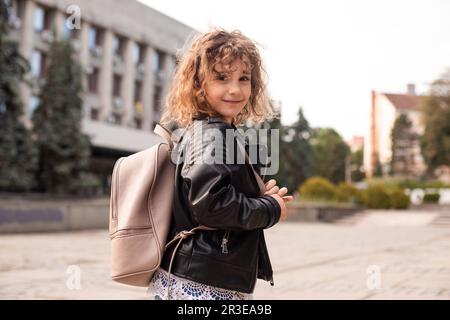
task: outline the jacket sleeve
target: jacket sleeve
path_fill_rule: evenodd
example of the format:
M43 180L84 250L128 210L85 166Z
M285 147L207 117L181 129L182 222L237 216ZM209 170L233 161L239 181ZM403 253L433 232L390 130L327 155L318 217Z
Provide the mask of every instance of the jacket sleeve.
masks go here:
M191 165L186 172L183 178L188 191L188 203L194 218L199 224L214 228L244 230L259 229L263 229L271 227L279 221L281 210L280 206L276 200L270 196L265 195L254 197L249 197L242 193L237 191L231 182L236 179L236 175L242 174L242 167L245 164L229 164L225 162L221 164L211 164L209 151L203 154L203 162ZM226 146L224 142L224 151L226 153ZM208 140L202 143L207 144ZM205 145L203 145L203 150L205 150Z

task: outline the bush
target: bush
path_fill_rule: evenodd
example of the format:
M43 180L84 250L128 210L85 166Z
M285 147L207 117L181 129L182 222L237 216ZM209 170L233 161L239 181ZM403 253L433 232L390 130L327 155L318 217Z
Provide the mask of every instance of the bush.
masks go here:
M80 179L75 182L74 182L72 186L74 194L91 196L94 195L98 194L101 187L101 182L98 176L92 173L88 172L84 172L80 174Z
M363 202L368 208L379 209L388 209L390 206L390 197L385 187L381 185L370 185L363 193Z
M437 180L428 180L412 179L408 179L391 177L389 178L369 178L365 180L369 184L374 184L380 185L378 184L384 185L387 189L393 188L408 189L423 188L421 189L430 188L443 188L450 187L449 185Z
M300 194L304 199L311 200L334 200L336 195L336 187L328 180L324 178L320 177L313 177L306 180L303 184L300 189Z
M440 194L438 193L428 193L430 194L425 194L423 201L425 203L437 203L439 202Z
M398 209L404 209L408 208L410 202L410 198L405 194L404 190L398 188L391 191L390 196L390 202L391 208Z
M336 191L336 200L340 202L344 202L359 203L361 202L360 191L356 188L350 184L346 183L341 183L337 186Z

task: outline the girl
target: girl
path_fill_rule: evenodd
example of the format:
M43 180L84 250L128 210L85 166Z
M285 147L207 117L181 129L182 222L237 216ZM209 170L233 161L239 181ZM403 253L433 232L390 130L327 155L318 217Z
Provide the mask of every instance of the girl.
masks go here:
M168 242L183 230L190 230L200 225L211 229L182 234L183 241L177 246L169 246L165 252L160 266L150 283L149 292L154 299L251 299L257 277L273 284L272 270L264 237L263 229L269 228L287 217L286 202L292 200L293 196L286 196L287 189L278 187L275 180L269 180L263 193L258 185L251 164L233 161L222 161L231 149L225 138L227 131L234 131L248 120L258 123L274 116L265 88L261 58L254 42L237 31L227 32L221 28L199 35L178 65L167 100L167 106L161 120L161 125L167 125L173 121L180 127L187 128L181 141L177 146L178 155L184 160L176 163L173 215ZM209 152L213 144L218 154ZM217 148L217 141L222 144Z

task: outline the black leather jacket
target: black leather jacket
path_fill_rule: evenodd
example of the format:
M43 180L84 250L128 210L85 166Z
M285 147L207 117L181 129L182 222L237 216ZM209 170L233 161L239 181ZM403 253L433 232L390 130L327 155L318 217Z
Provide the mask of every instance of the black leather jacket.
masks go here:
M183 240L174 257L171 273L200 283L246 293L253 293L257 278L269 281L273 286L273 273L265 241L263 230L272 226L279 221L281 209L276 200L269 196L260 196L260 190L249 164L227 164L213 164L205 160L211 160L215 153L203 152L213 144L211 136L219 130L226 137L225 129L236 129L235 125L229 125L218 117L209 117L194 121L193 126L186 131L176 150L184 160L176 165L173 217L168 237L168 242L181 230L190 230L199 225L216 228L220 230L199 230L193 235ZM162 260L161 267L168 272L171 257L176 245L172 245L166 251ZM193 130L197 126L202 126L202 143L194 143ZM194 163L203 155L203 164Z

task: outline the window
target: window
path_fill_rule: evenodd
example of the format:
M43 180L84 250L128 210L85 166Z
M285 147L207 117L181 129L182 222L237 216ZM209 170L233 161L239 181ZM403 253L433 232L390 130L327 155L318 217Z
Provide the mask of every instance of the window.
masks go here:
M13 0L11 4L12 9L12 13L13 13L15 17L22 18L23 16L23 1L19 0Z
M41 77L45 72L45 54L38 50L34 50L32 54L31 63L31 72L34 77Z
M168 62L169 63L168 70L169 68L168 72L170 76L171 77L172 77L175 71L176 65L176 57L174 56L170 56L170 58Z
M71 16L66 16L63 22L63 35L65 39L71 39L69 38L75 39L79 37L79 33L76 24L73 24L72 18L69 17ZM69 28L70 25L72 29Z
M113 124L115 124L120 125L122 121L122 116L118 114L112 114L111 119Z
M124 52L124 44L125 40L121 36L115 35L113 39L113 46L114 54L122 58L123 58Z
M152 69L154 74L163 69L163 64L164 54L160 51L156 49L154 51L153 49L152 64Z
M37 108L40 102L39 98L36 96L32 96L34 95L30 96L28 106L29 115L32 116L33 114Z
M162 88L159 86L155 86L154 90L153 99L153 121L152 128L159 122L161 115L161 104Z
M69 29L67 25L67 21L66 18L63 22L63 36L65 39L69 39L71 36L71 32L73 31Z
M142 93L142 83L141 81L137 81L135 82L134 93L134 105L135 113L139 115L142 115L144 112L144 108L143 106L141 97Z
M97 33L97 29L95 27L91 27L89 30L88 41L88 45L90 49L95 48L96 44Z
M97 109L91 109L90 116L91 120L98 121L99 117L99 110Z
M159 113L160 109L161 97L161 91L162 91L161 87L157 86L155 86L153 97L153 110L155 113Z
M98 91L98 84L99 72L98 68L93 68L93 69L92 73L88 74L88 88L89 92L93 93L97 93Z
M135 81L134 94L134 102L139 102L141 101L142 83L141 81Z
M142 127L142 120L139 118L134 118L134 127L138 129L141 129Z
M34 29L39 32L43 31L45 27L45 9L39 6L37 7L36 8L34 18Z
M102 39L103 33L101 29L94 26L91 26L89 30L88 37L88 46L91 50L92 49L96 47L101 47L102 43Z
M143 53L144 49L142 45L138 43L133 43L133 61L135 64L139 64L144 62L143 59Z
M51 29L51 25L52 19L50 10L45 8L41 6L37 6L35 11L34 20L34 29L39 32L41 32L45 30L49 30Z
M121 93L122 77L119 75L115 74L113 77L113 96L116 97L121 97Z

